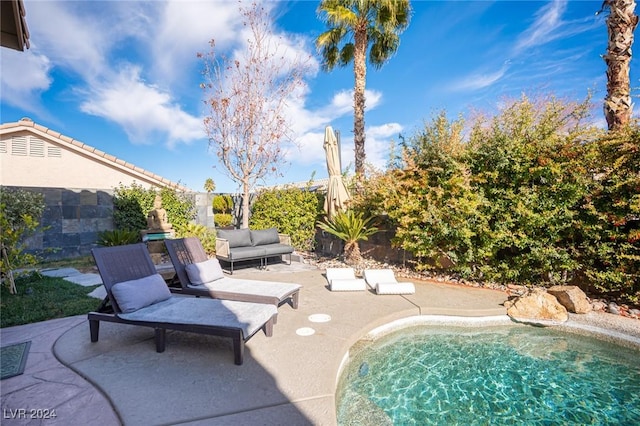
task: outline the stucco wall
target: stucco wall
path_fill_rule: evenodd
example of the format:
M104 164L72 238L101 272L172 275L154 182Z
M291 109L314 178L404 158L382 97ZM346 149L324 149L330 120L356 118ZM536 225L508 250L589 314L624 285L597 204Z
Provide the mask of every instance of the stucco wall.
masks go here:
M62 146L44 138L33 135L27 131L23 131L1 136L0 141L0 185L7 186L17 186L65 188L75 188L80 187L105 189L112 188L119 183L129 186L134 182L145 187L151 187L150 183L144 179L143 175L136 176L135 171L118 169L117 164L79 148L74 151L70 150L69 146Z

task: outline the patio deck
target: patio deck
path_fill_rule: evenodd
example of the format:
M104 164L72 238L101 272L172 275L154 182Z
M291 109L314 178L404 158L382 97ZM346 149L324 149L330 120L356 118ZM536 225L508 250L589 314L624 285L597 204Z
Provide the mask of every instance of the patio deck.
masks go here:
M314 266L294 263L290 265L270 265L266 272L250 268L236 271L238 277L299 283L303 285L297 311L286 305L280 307L278 321L271 339L258 332L246 345L244 365L234 366L230 342L215 337L175 332L167 333L167 350L163 353L155 353L153 330L119 324L102 323L99 343L90 343L86 315L0 330L2 345L31 339L32 343L25 374L2 381L3 425L39 424L28 418L16 418L17 410L44 409L55 410L56 417L40 424L84 425L99 422L103 425L154 425L169 424L236 425L241 424L336 425L334 395L340 366L350 347L370 330L394 320L421 315L441 315L475 317L505 315L504 302L506 294L499 291L417 281L415 295L376 295L370 292L330 292L322 271ZM327 322L311 322L309 316L324 313L332 318ZM304 327L314 328L315 333L308 337L295 332Z

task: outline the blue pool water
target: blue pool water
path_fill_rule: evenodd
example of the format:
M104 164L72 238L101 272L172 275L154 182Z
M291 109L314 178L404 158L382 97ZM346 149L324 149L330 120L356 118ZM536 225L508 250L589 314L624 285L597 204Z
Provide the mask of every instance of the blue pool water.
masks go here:
M640 351L591 338L546 328L519 326L499 326L480 328L421 326L398 331L352 350L352 358L341 375L337 393L338 425L410 425L447 424L481 425L522 424L533 425L580 424L640 425Z

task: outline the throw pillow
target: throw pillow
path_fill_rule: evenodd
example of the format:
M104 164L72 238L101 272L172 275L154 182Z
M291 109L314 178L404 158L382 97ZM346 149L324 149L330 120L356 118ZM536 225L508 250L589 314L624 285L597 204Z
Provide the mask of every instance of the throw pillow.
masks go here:
M171 294L167 285L160 274L155 274L143 278L117 283L112 286L111 292L122 312L127 313L133 312L150 305L169 299Z
M223 278L224 274L218 260L214 258L201 262L187 264L185 268L191 284L196 285L201 285Z

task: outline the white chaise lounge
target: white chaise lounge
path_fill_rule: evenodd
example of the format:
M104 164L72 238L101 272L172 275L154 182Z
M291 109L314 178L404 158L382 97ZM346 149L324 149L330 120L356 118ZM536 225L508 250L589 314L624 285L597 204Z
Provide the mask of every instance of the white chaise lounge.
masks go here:
M357 279L353 268L326 268L326 276L331 291L362 291L366 290L366 283L364 279Z
M389 269L365 269L363 275L366 283L380 295L385 294L415 294L415 287L413 283L409 282L398 282L395 277L393 270Z

